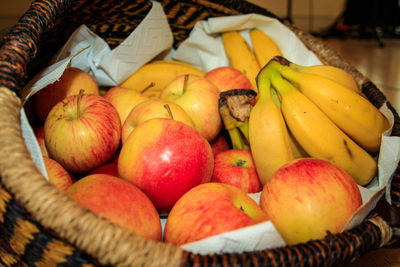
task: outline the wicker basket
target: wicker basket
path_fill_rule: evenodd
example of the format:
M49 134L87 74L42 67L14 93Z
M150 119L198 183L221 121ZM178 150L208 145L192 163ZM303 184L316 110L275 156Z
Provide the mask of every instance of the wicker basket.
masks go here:
M99 0L40 0L32 2L31 7L1 42L0 55L0 165L1 184L0 189L0 265L11 266L96 266L100 265L131 266L149 265L224 266L248 265L273 266L332 266L351 261L371 250L379 248L393 241L390 219L374 213L356 228L340 234L329 235L324 239L297 245L267 250L242 253L197 255L165 243L145 240L121 229L80 206L45 180L32 160L23 139L20 124L21 101L18 93L24 84L47 63L49 59L80 24L85 23L112 47L118 45L140 22L151 8L151 2L143 0L132 1L124 0L115 1ZM254 13L275 17L273 13L247 2L236 0L190 0L178 1L166 0L161 2L174 35L174 47L178 46L188 35L196 21L221 16ZM386 99L376 86L331 49L310 35L299 30L290 23L284 23L324 62L347 70L355 77L363 92L374 105L380 107ZM397 210L400 206L400 168L396 169L392 182L390 196L392 203L387 209ZM389 104L395 119L392 135L400 136L400 125L399 116Z

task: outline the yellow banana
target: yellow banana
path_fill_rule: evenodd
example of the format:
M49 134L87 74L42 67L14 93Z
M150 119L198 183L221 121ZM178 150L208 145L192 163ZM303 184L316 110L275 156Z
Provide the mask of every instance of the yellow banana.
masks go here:
M178 76L186 74L193 74L201 76L204 76L204 72L189 64L184 62L171 61L163 60L155 61L144 65L140 68L123 82L120 86L132 89L137 91L141 91L146 88L151 84L154 83L154 86L146 90L142 95L152 98L159 98L160 93L164 87L165 87L173 80Z
M290 131L290 129L288 129L289 140L290 142L291 148L293 152L294 158L296 159L300 158L309 157L309 155L307 153L295 139L293 135ZM273 100L279 109L281 109L281 104L279 96L276 91L272 87L271 90L271 96Z
M260 67L262 67L266 65L274 56L282 56L282 53L280 49L273 39L262 31L259 29L255 28L251 30L250 31L250 35L253 47L254 52Z
M367 185L377 173L377 164L370 154L364 150L359 146L333 123L317 106L286 80L274 69L270 69L268 73L274 88L278 91L281 96L281 107L284 118L290 130L297 140L310 156L329 161L347 171L359 185Z
M249 79L253 86L253 90L257 90L256 77L260 69L260 67L254 54L251 48L247 42L244 38L239 32L235 31L231 31L227 32L224 32L221 34L225 51L231 66L243 72Z
M322 76L332 80L360 94L362 93L361 89L357 84L354 78L351 74L340 68L329 65L318 65L306 66L300 65L290 62L289 67L295 70L300 72L314 74Z
M280 72L283 77L297 85L298 89L323 111L335 124L362 147L370 152L377 152L380 147L382 133L389 128L389 123L386 117L370 102L365 98L353 91L331 80L321 76L313 74L299 72L294 70L287 66L281 64L277 61L273 60L268 64Z
M287 163L295 159L290 144L287 128L280 110L271 95L270 80L265 76L265 72L261 71L257 78L259 97L257 102L251 111L249 119L249 139L251 151L258 175L263 186L269 178L274 174L276 170L286 163Z

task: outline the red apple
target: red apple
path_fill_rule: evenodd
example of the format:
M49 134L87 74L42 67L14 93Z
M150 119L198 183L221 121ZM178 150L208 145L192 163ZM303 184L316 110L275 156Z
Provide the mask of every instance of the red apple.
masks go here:
M216 85L220 92L221 92L233 89L254 89L250 81L246 75L237 69L233 67L229 66L221 66L223 67L218 67L211 70L206 73L204 77L215 85Z
M160 217L154 206L148 197L139 189L134 185L119 178L110 175L100 174L85 176L70 187L65 192L81 205L127 230L133 232L134 234L148 239L160 241L162 236L162 231Z
M48 153L45 143L44 134L44 127L45 126L41 125L33 128L34 133L40 148L42 155L47 157L49 156Z
M114 106L120 116L121 124L122 126L124 122L128 115L135 106L149 99L149 98L145 96L138 91L130 89L123 87L117 86L110 89L102 96L107 100Z
M182 196L177 202L171 210L167 218L164 233L164 238L165 242L174 244L179 246L187 243L197 241L215 235L252 225L268 220L267 216L256 202L244 192L235 186L219 183L207 183L195 187Z
M155 118L169 118L173 117L174 120L180 121L194 128L194 125L189 115L178 105L170 101L159 99L152 99L139 104L130 112L122 128L121 134L121 138L122 144L124 144L131 132L140 124L150 119ZM171 114L170 116L168 109L165 107L166 105L169 107Z
M39 118L44 121L53 106L64 99L69 96L78 94L82 88L86 94L94 94L99 95L99 89L97 84L94 78L88 73L84 71L77 68L71 67L67 67L59 80L47 86L36 93L32 96L32 100L33 108Z
M262 186L255 167L251 152L247 150L239 149L231 149L220 153L215 156L214 161L214 167L211 182L216 182L228 184L235 186L247 193L256 193L262 191Z
M118 177L118 165L116 161L113 161L106 163L96 168L89 173L89 175L94 174L106 174Z
M260 204L263 209L268 215L275 227L287 244L291 245L302 242L306 242L311 239L319 239L324 238L328 231L335 233L342 231L345 225L355 211L359 208L362 203L361 195L356 183L352 177L339 167L327 161L311 158L302 158L286 164L279 169L265 184L260 197Z
M141 124L134 129L123 146L120 153L118 163L118 170L119 176L131 182L136 185L146 193L152 201L160 213L164 213L169 211L175 203L182 195L195 186L210 181L212 173L214 162L212 151L210 146L206 139L201 136L198 132L191 127L181 122L170 119L162 118L155 118L147 121Z
M217 137L213 139L210 143L211 147L213 151L214 157L219 153L227 150L230 149L230 146L227 140L223 131L221 131L217 136Z
M54 184L57 187L64 191L72 185L76 180L73 176L69 173L56 161L46 156L43 156L43 158L47 173L48 177L50 183Z
M161 91L160 98L171 101L181 106L192 119L196 129L204 137L209 141L213 140L218 134L222 128L222 124L218 108L219 94L218 88L205 78L200 76L187 74L187 75L180 76L175 79L166 87Z
M79 173L85 173L90 171L111 159L119 147L120 141L121 124L119 116L115 108L105 99L95 94L81 94L68 97L54 106L46 119L44 127L45 137L45 142L50 156L62 165L68 171Z

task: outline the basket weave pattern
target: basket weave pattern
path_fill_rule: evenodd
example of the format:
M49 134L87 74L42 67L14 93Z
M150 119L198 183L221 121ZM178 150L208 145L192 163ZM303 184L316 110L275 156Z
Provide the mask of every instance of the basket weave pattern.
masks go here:
M380 247L388 242L392 236L391 227L379 217L370 218L355 228L342 234L328 235L325 239L313 241L303 244L268 250L242 253L209 255L195 255L168 244L145 240L125 231L79 206L56 188L45 181L32 161L23 140L20 125L20 113L21 102L18 96L18 91L30 77L39 71L76 28L83 23L108 42L111 47L116 47L139 24L151 7L151 3L145 0L133 1L112 1L90 0L83 1L61 0L40 0L33 3L30 9L1 43L0 54L0 166L1 183L0 188L0 264L7 266L88 266L111 265L133 266L144 265L171 266L186 265L190 266L217 265L230 266L245 265L280 266L334 266L340 263L352 261L369 251ZM219 1L215 0L179 1L166 0L160 1L168 18L174 37L175 48L185 40L196 22L211 17L252 13L276 17L266 10L243 1ZM345 61L336 53L308 34L287 23L300 39L326 63L340 67L352 73L368 98L375 106L380 107L386 99L376 86ZM399 167L393 178L391 194L393 207L400 207ZM395 124L392 135L400 136L399 116L389 104L395 118Z

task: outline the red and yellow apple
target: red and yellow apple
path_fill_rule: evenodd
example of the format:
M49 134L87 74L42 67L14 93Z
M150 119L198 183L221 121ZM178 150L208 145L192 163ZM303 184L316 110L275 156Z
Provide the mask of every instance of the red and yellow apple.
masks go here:
M123 87L118 86L110 88L103 96L107 100L115 107L119 115L120 115L121 125L123 125L128 115L135 106L149 99L149 98L145 96L138 91L130 89Z
M80 94L66 98L54 106L46 119L44 126L45 139L46 147L51 158L55 159L59 163L68 171L76 173L86 173L103 164L113 157L120 145L121 125L120 119L118 113L111 103L100 96L92 94Z
M219 153L227 150L230 149L230 146L225 136L225 134L222 130L217 136L217 137L213 139L210 143L211 147L213 151L214 157Z
M362 203L361 195L356 183L352 177L339 167L327 161L313 158L302 158L286 164L281 167L266 183L263 188L260 199L260 204L286 243L290 245L302 242L306 242L312 239L323 239L328 232L335 233L341 232L349 219Z
M168 212L179 198L185 193L193 187L210 181L214 164L214 160L211 148L207 140L191 127L181 122L165 118L153 118L141 124L134 129L122 147L118 161L118 172L120 177L127 180L138 186L142 191L146 193L160 213Z
M44 88L39 91L32 96L32 105L35 112L39 118L43 121L45 120L52 107L65 98L72 95L77 95L82 88L86 94L94 94L99 95L99 90L98 85L94 78L88 73L84 71L77 68L71 67L67 67L58 81L48 85Z
M121 134L121 138L122 144L124 144L131 132L140 124L150 119L155 118L169 118L173 117L174 120L180 121L194 128L194 125L189 115L178 105L170 101L165 100L161 99L152 99L139 104L138 104L129 114L125 122L122 127ZM171 113L170 115L166 105L168 106Z
M219 90L221 92L233 89L253 89L252 84L246 75L237 69L233 67L229 66L222 66L213 69L207 72L204 77L215 85Z
M47 157L49 156L48 153L45 143L44 134L44 127L45 126L41 125L33 128L34 133L40 148L42 155Z
M118 177L118 165L116 161L112 161L101 165L90 172L88 175L95 174L106 174Z
M240 189L231 185L219 183L205 183L195 187L182 196L172 208L167 218L164 233L164 242L175 244L179 246L187 243L196 241L219 234L259 223L268 220L268 217L258 204L253 199Z
M235 186L247 193L256 193L262 191L262 186L258 175L255 166L251 152L247 150L241 149L231 149L219 153L215 156L214 161L214 167L211 182L216 182L228 184Z
M191 118L197 131L209 141L213 140L218 134L222 128L222 124L218 108L219 94L219 89L209 81L203 77L189 74L187 75L179 76L175 79L166 87L161 91L160 98L171 101L182 107Z
M72 185L76 180L72 175L68 172L56 161L46 156L43 156L43 159L48 177L48 181L53 184L60 189L64 191Z
M162 231L160 217L154 206L148 197L138 188L134 185L117 177L111 175L99 174L94 174L82 178L67 189L66 193L81 205L127 230L133 232L134 234L148 239L160 241L162 237Z

